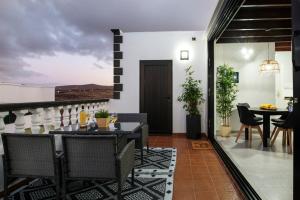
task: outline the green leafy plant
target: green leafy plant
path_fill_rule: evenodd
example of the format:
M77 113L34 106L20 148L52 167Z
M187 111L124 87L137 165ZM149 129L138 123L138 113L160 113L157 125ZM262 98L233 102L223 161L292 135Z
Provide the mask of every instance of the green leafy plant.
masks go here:
M95 113L95 118L108 118L109 116L109 112L107 110L101 109L101 110Z
M230 126L230 117L231 117L234 106L234 102L236 99L236 95L238 91L237 89L237 85L235 82L235 73L233 68L225 64L220 66L219 66L217 70L216 91L216 108L217 112L221 118L223 127L224 126Z
M194 70L193 72L192 67L193 66L189 66L189 67L185 69L186 74L186 78L185 82L181 85L183 89L183 93L178 97L178 101L180 102L184 102L183 108L184 108L186 112L187 112L191 115L198 115L199 113L198 105L202 104L205 101L203 97L203 92L201 86L201 81L199 80L195 80L193 77Z

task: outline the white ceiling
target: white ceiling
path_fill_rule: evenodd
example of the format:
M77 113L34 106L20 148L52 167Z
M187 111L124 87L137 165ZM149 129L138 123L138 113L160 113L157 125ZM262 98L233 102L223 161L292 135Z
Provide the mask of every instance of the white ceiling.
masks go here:
M206 30L218 1L219 0L96 0L80 1L69 0L65 1L60 0L56 2L56 6L67 19L74 24L81 26L84 24L89 25L92 23L100 28L120 28L125 32L154 31L174 31L197 30Z

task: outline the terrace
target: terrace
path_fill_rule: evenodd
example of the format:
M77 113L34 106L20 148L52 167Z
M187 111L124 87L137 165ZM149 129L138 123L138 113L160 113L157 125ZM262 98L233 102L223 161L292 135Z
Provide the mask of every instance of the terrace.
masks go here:
M242 199L257 200L297 200L300 192L298 171L299 159L298 151L299 113L299 34L299 21L300 3L296 0L230 0L205 2L193 0L186 2L168 0L164 3L157 1L141 3L134 0L122 2L116 7L114 1L101 4L96 1L87 2L39 3L33 1L26 4L6 1L0 3L0 10L6 20L0 21L3 27L10 26L16 42L15 52L25 49L24 57L5 51L13 47L3 41L3 53L0 57L0 101L0 155L0 198L25 200L54 199L94 200L99 199L232 200ZM46 44L50 50L32 48L36 41L31 41L34 34L29 27L40 19L44 20L38 28L48 33L44 37L50 37L54 45ZM17 25L9 25L14 21L9 12L16 12L16 16L23 16L28 36L20 37ZM22 71L20 75L12 70L12 65ZM11 58L25 62L13 65ZM267 59L277 65L262 64ZM80 18L71 14L78 10ZM56 76L65 84L57 84ZM35 8L31 14L27 13L29 8ZM48 67L54 63L58 64L52 69ZM36 85L35 79L44 84ZM70 71L65 74L64 67ZM105 85L104 79L111 84ZM0 30L0 35L7 29ZM58 68L63 75L57 73ZM44 69L48 74L42 74ZM18 13L20 7L23 12Z

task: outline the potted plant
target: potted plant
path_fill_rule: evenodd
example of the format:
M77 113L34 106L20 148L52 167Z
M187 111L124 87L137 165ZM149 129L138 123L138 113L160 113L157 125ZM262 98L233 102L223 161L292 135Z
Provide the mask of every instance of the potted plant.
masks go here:
M109 112L107 110L101 109L101 110L95 113L95 117L97 122L98 127L103 128L105 128L109 126L110 119L109 118Z
M236 99L237 89L237 85L235 81L235 73L233 68L225 64L220 66L219 66L217 70L216 91L216 109L221 119L220 131L220 135L224 137L228 137L229 136L231 131L230 120L234 106L234 104L233 104Z
M190 67L186 68L186 78L185 82L181 85L183 89L183 90L182 94L178 97L178 101L180 102L184 102L183 108L184 108L187 113L186 118L186 130L187 136L188 138L197 139L200 135L201 137L201 116L198 107L200 105L204 102L203 93L201 86L201 81L199 80L195 80L193 77L194 70L193 72L192 67L191 65Z

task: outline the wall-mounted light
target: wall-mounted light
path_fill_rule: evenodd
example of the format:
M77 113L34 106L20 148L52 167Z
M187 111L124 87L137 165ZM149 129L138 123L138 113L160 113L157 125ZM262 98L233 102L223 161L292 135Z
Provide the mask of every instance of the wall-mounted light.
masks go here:
M187 50L181 50L180 53L180 60L189 60L189 51Z

